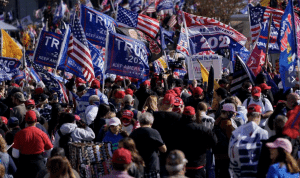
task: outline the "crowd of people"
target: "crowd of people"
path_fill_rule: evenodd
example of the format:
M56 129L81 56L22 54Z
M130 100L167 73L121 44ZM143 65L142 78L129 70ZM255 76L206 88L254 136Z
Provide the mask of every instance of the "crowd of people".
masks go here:
M206 89L201 81L193 80L190 84L188 79L181 79L174 75L164 75L160 74L138 85L137 80L122 76L108 77L103 88L96 79L90 84L79 78L73 77L65 84L68 89L74 93L74 98L89 97L89 104L82 104L60 103L57 94L49 91L31 80L26 87L20 87L14 80L3 82L0 88L1 95L0 102L0 158L3 169L2 173L7 177L79 177L80 174L73 169L68 159L69 151L68 142L111 142L113 151L112 162L113 171L104 177L134 177L138 178L163 177L213 177L217 178L242 177L299 177L298 153L299 143L298 138L293 138L285 132L285 124L293 112L298 115L299 95L291 90L274 96L266 82L266 77L262 74L258 75L255 85L248 81L244 82L238 92L233 94L228 91L230 87L227 75L218 81L220 87L214 91L214 96L212 102L206 102L207 94Z

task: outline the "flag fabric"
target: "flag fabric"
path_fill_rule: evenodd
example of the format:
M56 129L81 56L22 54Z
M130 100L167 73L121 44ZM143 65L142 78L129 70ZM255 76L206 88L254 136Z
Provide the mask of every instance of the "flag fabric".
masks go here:
M167 48L167 44L169 43L173 43L173 39L174 33L173 31L168 31L161 27L160 30L160 38L162 49L166 49Z
M22 51L17 44L5 31L6 30L1 29L1 38L2 43L1 47L2 47L1 51L2 53L2 57L9 57L14 58L21 59L23 55L22 52Z
M131 77L135 78L144 79L148 77L149 73L148 56L148 52L146 47L144 43L138 40L122 35L111 32L109 35L108 46L106 50L106 73L114 74L118 75Z
M214 92L215 89L216 91L219 87L219 85L214 78L214 69L212 65L210 68L208 79L207 90L207 92L208 102L211 103L213 98Z
M176 15L172 15L167 24L170 28L171 28L175 26L177 22L176 17Z
M280 73L282 80L283 87L284 91L285 91L294 86L295 86L296 82L295 77L296 79L296 71L295 67L297 64L297 44L296 42L294 18L293 5L291 0L289 0L289 2L282 17L282 20L280 26L280 32L281 32L279 37L280 45L280 52L281 50L279 61L280 69Z
M260 33L257 43L257 47L260 49L264 50L265 54L267 52L266 50L268 41L269 29L269 21L266 21L262 23L262 27ZM270 40L268 45L268 49L269 53L280 53L278 42L277 38L279 33L279 29L272 27L274 24L274 22L271 22L270 35Z
M83 30L85 34L86 39L95 45L102 46L100 47L105 47L106 38L107 30L115 32L115 27L118 26L116 21L111 17L86 6L82 5L81 4L80 13L80 21L82 25Z
M155 4L156 4L156 11L159 12L163 10L173 9L174 7L174 5L173 0L157 0Z
M129 6L131 10L131 11L135 12L139 12L137 11L141 10L142 6L141 8L142 4L142 1L140 0L130 0L128 1L129 5Z
M13 79L18 83L19 83L24 79L26 79L26 75L24 71L19 70L17 74L14 75L12 79Z
M6 73L14 75L18 73L19 73L19 67L21 64L20 60L14 59L16 58L12 58L0 57L0 63L2 64L2 68L4 69Z
M255 7L250 4L249 6L250 22L250 26L252 42L253 43L258 39L262 25L263 22L269 21L270 16L272 13L272 23L271 28L273 28L272 31L278 31L280 27L280 23L282 15L283 15L283 11L276 9L275 9L268 7L257 6ZM274 41L276 41L277 36L274 36Z
M263 65L265 64L265 56L266 56L265 52L261 49L260 50L256 44L255 44L254 48L251 53L247 62L248 63L246 63L249 68L250 71L256 76L261 72L262 66Z
M230 89L230 93L234 94L240 88L241 88L243 83L248 80L254 85L254 83L250 73L247 67L240 57L237 54L237 58L236 60L234 69L233 78L231 82Z
M185 56L189 56L195 54L196 54L196 46L193 41L189 38L189 42L190 46L188 46L188 41L187 41L188 39L185 33L184 32L184 28L182 28L181 31L177 45L176 50L178 52L184 55Z
M9 11L7 14L9 18L10 22L11 21L13 20L13 16L12 11Z
M68 50L68 54L70 57L81 65L82 69L83 76L85 77L86 81L91 82L93 81L95 77L94 70L92 60L90 53L89 47L88 46L88 42L85 35L82 27L80 23L78 18L74 18L74 26L72 26L72 32L70 38Z
M58 7L57 6L54 14L53 17L53 22L56 23L62 19L63 19L65 13L67 9L67 5L62 1L64 0L61 0L61 1Z
M297 51L298 59L300 59L300 20L299 16L295 13L295 26L297 41Z
M211 18L206 17L198 16L181 11L178 11L178 16L183 15L181 16L185 18L187 27L189 27L189 30L191 30L190 26L191 27L195 30L192 31L197 31L201 30L202 35L204 35L204 32L208 33L209 35L218 33L219 34L224 34L232 39L238 43L242 46L244 46L247 40L247 38L242 34L237 31L230 26ZM229 44L228 43L228 42L223 40L227 40L226 39L222 39L221 43ZM192 38L193 34L189 34L189 37ZM216 43L218 43L219 38L217 38ZM207 38L206 37L207 41L211 41ZM214 46L211 43L210 46ZM200 35L201 37L201 34L197 35L199 36Z
M201 62L200 61L201 71L201 72L203 83L206 82L208 82L209 73L205 67L203 66Z
M145 15L136 13L128 10L121 7L118 8L117 17L117 21L130 27L132 27L136 28L140 30L146 34L153 38L155 38L158 32L160 27L159 25L159 21L155 19L149 17Z
M23 18L22 18L20 22L23 29L24 29L29 25L34 23L32 21L30 15L27 16Z
M103 52L97 49L92 43L88 42L90 51L93 64L95 75L95 77L101 76L101 78L103 78L104 64L104 56Z
M5 67L1 64L0 65L0 82L7 81L12 79L12 74L10 74L5 71Z

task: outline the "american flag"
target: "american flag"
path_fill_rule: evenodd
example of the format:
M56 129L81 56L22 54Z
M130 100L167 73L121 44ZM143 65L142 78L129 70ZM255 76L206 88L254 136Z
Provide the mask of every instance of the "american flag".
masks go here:
M72 32L70 38L68 49L68 54L70 57L81 65L83 75L88 82L90 82L95 79L93 64L92 65L92 60L89 49L87 40L85 34L78 18L75 18L74 21L72 28Z
M283 11L275 9L269 7L265 7L259 6L254 7L250 5L249 9L250 11L250 25L251 31L252 43L254 43L257 39L259 36L261 28L262 23L268 21L272 13L272 23L271 28L276 28L277 32L280 28L280 24L282 15L283 15Z
M140 30L148 35L153 38L156 36L160 28L159 25L159 21L155 19L149 17L145 15L136 13L128 10L121 7L118 7L117 20L117 22L124 24L130 27L136 28Z
M172 15L167 24L168 26L172 28L173 27L174 27L177 22L176 17L176 15Z

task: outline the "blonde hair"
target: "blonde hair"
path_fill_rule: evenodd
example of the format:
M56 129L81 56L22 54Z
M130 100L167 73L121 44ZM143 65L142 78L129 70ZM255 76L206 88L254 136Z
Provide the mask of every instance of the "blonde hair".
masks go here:
M196 117L196 123L197 123L201 124L202 122L202 118L200 116L201 110L202 112L205 111L206 113L207 109L207 104L204 102L199 102L197 106Z
M0 178L4 178L5 176L5 168L3 164L0 164Z
M143 110L147 110L149 109L153 111L158 111L158 100L157 96L152 95L148 97L143 107Z
M297 173L300 172L300 170L296 160L295 160L291 154L285 151L284 150L285 154L286 160L285 158L287 169L288 167L288 171L293 174L293 173Z
M0 151L4 153L5 153L7 152L6 148L7 144L5 140L2 136L1 134L0 136Z

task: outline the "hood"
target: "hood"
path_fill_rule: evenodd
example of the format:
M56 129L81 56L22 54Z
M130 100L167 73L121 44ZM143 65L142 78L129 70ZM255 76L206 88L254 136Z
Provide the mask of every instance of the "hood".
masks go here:
M255 135L255 134L252 133L256 133L256 132L259 127L255 122L247 122L249 123L245 124L234 131L231 133L237 137L242 137L246 136L247 137Z
M78 126L74 123L67 123L63 124L60 128L60 132L61 131L63 135L68 134L74 131L77 127Z

